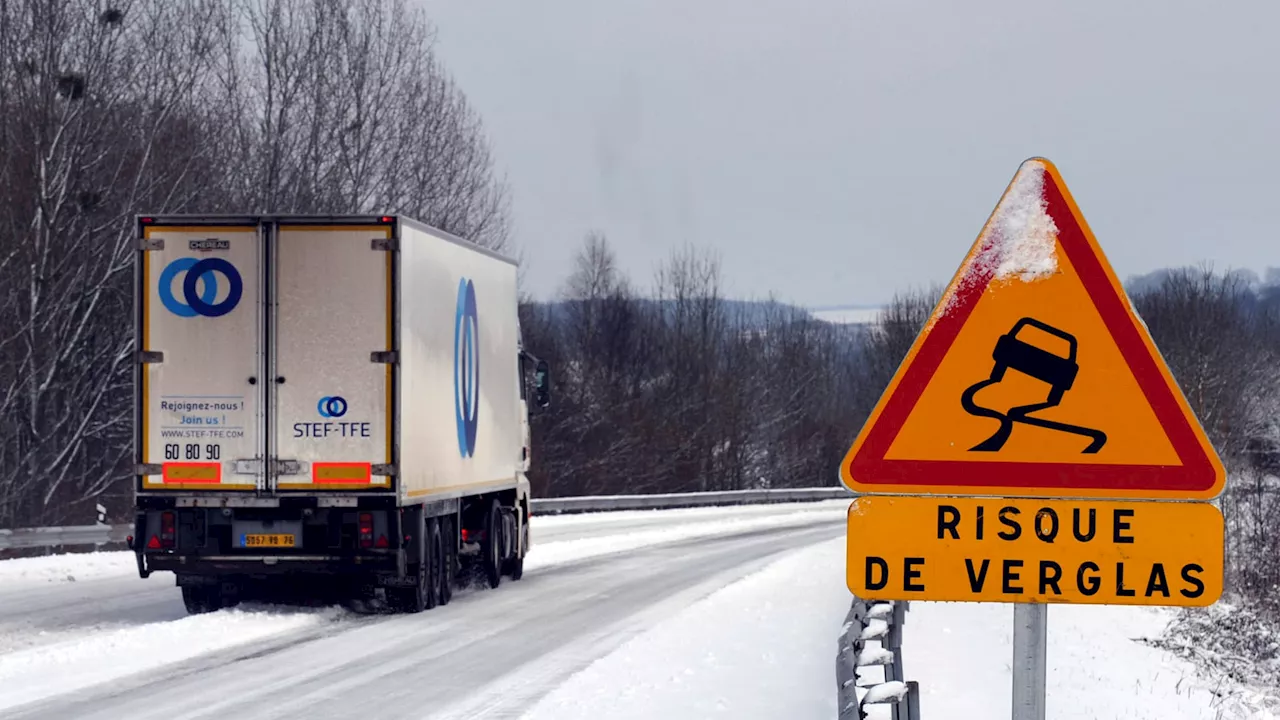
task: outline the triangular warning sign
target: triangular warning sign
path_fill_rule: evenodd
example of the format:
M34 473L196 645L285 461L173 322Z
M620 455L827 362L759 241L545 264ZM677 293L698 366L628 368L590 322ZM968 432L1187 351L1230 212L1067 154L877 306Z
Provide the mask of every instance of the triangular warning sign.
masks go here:
M1222 465L1056 170L1048 160L1033 158L1022 165L846 457L841 473L846 485L856 492L1016 496L1207 499L1220 493L1225 477Z

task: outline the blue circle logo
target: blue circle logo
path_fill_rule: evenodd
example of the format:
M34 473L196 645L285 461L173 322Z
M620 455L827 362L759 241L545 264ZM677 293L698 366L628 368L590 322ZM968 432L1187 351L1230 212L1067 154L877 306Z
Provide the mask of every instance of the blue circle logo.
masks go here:
M479 378L478 317L474 283L464 277L459 284L455 322L455 350L454 354L455 400L456 421L460 454L465 458L474 456L478 425L479 394L478 390Z
M240 302L243 292L243 282L238 270L228 261L221 258L196 259L192 256L175 260L168 264L161 273L159 280L159 294L162 304L172 313L181 317L220 317L232 311ZM229 292L221 302L217 302L219 291L218 274L226 278ZM182 283L182 301L173 295L173 283L179 273L185 273Z
M320 416L326 418L340 418L346 414L348 407L347 401L342 396L327 396L321 398L318 403L317 409Z

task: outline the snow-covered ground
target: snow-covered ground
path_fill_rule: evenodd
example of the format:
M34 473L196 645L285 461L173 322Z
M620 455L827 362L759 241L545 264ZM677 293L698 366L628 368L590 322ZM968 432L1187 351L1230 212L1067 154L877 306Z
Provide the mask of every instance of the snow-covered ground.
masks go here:
M876 323L883 308L879 306L848 306L813 309L809 313L816 319L835 324L857 324L868 325Z
M838 521L847 515L849 500L838 500L813 503L735 508L703 508L661 511L643 511L543 517L531 520L533 532L554 527L565 529L601 524L613 525L647 520L668 524L677 518L682 523L676 527L656 527L602 537L595 535L579 539L542 544L535 543L526 560L526 568L531 569L631 550L656 544L707 537L730 535L758 529L793 527L812 523L817 517Z
M533 547L527 562L532 567L624 551L656 543L730 534L754 528L781 527L812 522L817 512L835 518L843 517L849 505L847 500L678 509L583 513L560 515L535 516L531 521ZM132 552L111 552L67 554L0 561L0 600L6 591L19 590L35 585L83 581L111 577L136 576L136 561Z
M0 711L37 700L158 668L165 668L199 656L239 646L249 645L288 634L317 629L324 624L338 621L343 612L334 608L318 611L288 610L246 610L237 608L213 614L189 617L178 620L99 632L0 655Z
M343 611L247 607L187 618L170 580L141 582L127 552L0 561L0 713L43 698L53 714L109 701L127 715L139 709L109 690L161 671L239 682L254 717L277 717L251 699L287 694L295 704L311 702L307 683L349 664L351 648L381 647L399 637L423 656L368 655L368 681L348 676L348 684L373 692L377 682L412 665L426 679L449 671L450 650L432 651L442 643L487 643L481 628L504 621L526 629L527 661L515 657L476 694L509 692L512 679L547 669L549 682L527 682L526 720L590 718L832 718L836 715L835 652L850 599L844 583L844 538L828 534L843 521L847 502L535 517L529 579L491 597L462 598L454 605L424 615L386 619L353 617ZM1276 702L1142 641L1163 636L1173 610L1090 606L1050 608L1048 717L1057 720L1107 718L1177 720L1280 720ZM913 603L906 617L903 656L907 678L920 682L924 718L991 720L1010 716L1012 607L998 604ZM686 557L701 553L695 578L713 577L733 558L758 553L765 546L771 555L702 587L671 577ZM317 672L264 680L262 689L237 668L270 668L302 659L316 664ZM383 708L397 717L421 717L426 708L393 704ZM574 622L565 623L564 603L578 602ZM169 685L159 677L142 692L163 692ZM176 689L158 711L185 701ZM794 538L817 527L825 533L804 541ZM488 668L493 659L477 650L476 662ZM641 595L666 579L672 586ZM877 708L871 718L888 718L886 708ZM581 622L592 611L605 612L588 623ZM599 562L602 555L618 555L619 561Z
M526 720L581 720L641 718L835 718L837 710L834 675L835 637L849 610L850 597L844 583L844 539L839 538L793 552L757 573L716 592L628 642L568 680L531 709Z
M526 720L613 718L831 718L836 715L835 640L850 605L844 582L844 540L833 540L789 554L763 570L721 590L631 640L583 670L537 704L525 716ZM1278 720L1257 691L1224 684L1171 653L1151 647L1142 641L1162 636L1174 611L1166 609L1093 606L1056 606L1051 608L1048 686L1048 717L1057 720ZM903 654L907 677L920 683L922 716L952 720L987 720L1010 717L1012 606L999 604L913 603L907 616ZM869 708L871 719L890 718L887 706ZM868 669L862 678L878 678L878 670Z
M26 613L40 613L42 597L91 603L97 585L117 594L136 588L140 598L154 604L157 593L180 610L179 594L167 572L145 582L137 578L133 555L122 551L53 556L0 562L0 703L0 710L178 663L202 655L325 630L327 625L355 620L341 609L310 610L240 608L197 617L166 618L158 622L145 622L145 611L128 613L128 623L113 624L83 610L73 623L52 631L21 621ZM528 572L657 545L823 523L839 524L847 509L847 503L840 501L755 507L719 508L537 517L531 522L536 541L525 564ZM539 541L540 536L567 540Z
M1175 612L1167 609L1112 606L1054 606L1050 608L1047 686L1047 717L1056 720L1091 720L1098 718L1133 720L1278 720L1280 713L1265 708L1256 691L1227 684L1171 653L1148 646L1142 640L1160 637ZM920 682L922 717L983 720L1010 717L1012 606L1002 604L912 603L906 617L904 661L907 677Z
M131 552L111 552L63 554L39 557L13 559L0 561L0 592L37 584L75 582L106 577L115 577L137 573L135 557Z

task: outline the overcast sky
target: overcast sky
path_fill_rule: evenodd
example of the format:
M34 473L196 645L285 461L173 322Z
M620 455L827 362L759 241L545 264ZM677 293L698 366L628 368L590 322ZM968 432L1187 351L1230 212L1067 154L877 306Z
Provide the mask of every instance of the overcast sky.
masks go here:
M559 289L571 257L588 229L605 231L634 280L648 286L655 264L685 241L719 251L728 292L737 297L777 296L804 305L879 304L901 288L947 282L1023 158L1042 154L1056 163L1121 278L1162 267L1210 261L1220 269L1280 266L1280 183L1274 170L1280 157L1280 3L1274 0L1160 1L894 0L421 0L437 27L439 53L483 116L500 164L512 184L516 241L526 256L528 289L543 298Z

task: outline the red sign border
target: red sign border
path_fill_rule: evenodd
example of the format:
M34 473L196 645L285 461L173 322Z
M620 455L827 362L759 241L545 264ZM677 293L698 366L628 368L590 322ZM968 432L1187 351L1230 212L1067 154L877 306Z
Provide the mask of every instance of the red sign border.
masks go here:
M1048 213L1058 228L1058 243L1075 269L1181 461L1182 465L1155 465L906 460L888 459L884 456L993 277L992 263L968 263L941 301L940 308L951 298L949 311L940 315L937 310L888 389L843 465L842 478L854 492L932 492L940 494L976 494L1042 496L1073 494L1081 497L1206 499L1218 496L1225 481L1225 471L1152 342L1143 329L1055 167L1045 159L1034 158L1044 165L1044 191Z

